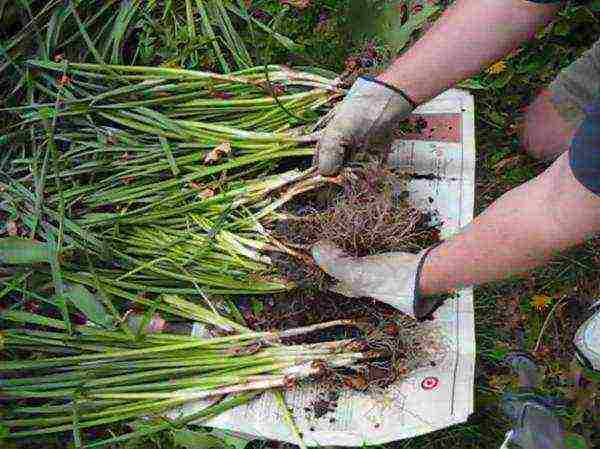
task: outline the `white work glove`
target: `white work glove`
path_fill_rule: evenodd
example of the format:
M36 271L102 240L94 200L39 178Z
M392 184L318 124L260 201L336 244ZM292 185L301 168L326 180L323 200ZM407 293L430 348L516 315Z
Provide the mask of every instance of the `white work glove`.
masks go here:
M345 147L360 147L367 144L366 139L372 140L389 132L397 127L397 123L407 117L414 110L414 105L400 90L371 78L360 77L356 80L345 98L338 107L332 120L325 129L317 147L316 159L318 164L319 173L325 176L335 175L344 163Z
M419 297L417 289L422 266L428 253L432 248L426 249L417 254L394 252L359 258L347 256L343 251L330 242L319 242L312 247L312 256L321 269L333 277L339 282L329 289L348 297L369 297L385 303L415 318L423 318L439 305L438 301Z

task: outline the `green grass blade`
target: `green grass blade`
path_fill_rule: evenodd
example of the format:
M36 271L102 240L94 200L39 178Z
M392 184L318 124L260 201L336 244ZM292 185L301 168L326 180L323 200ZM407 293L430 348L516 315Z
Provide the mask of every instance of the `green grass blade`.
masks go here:
M0 238L0 263L11 265L29 265L37 263L50 263L57 259L57 253L56 249L53 245L46 243L42 243L17 237Z
M168 162L171 168L172 174L175 176L179 175L180 171L173 156L170 146L167 140L163 136L159 136L159 140L162 148L165 153Z
M224 73L228 73L232 71L224 56L220 47L216 36L211 24L207 9L204 0L196 0L196 5L198 10L200 14L201 22L203 33L211 39L213 50L219 62Z
M96 60L100 65L106 63L96 48L85 27L74 5L72 0L69 0L69 8L76 22L80 32L86 43L88 48L93 55Z

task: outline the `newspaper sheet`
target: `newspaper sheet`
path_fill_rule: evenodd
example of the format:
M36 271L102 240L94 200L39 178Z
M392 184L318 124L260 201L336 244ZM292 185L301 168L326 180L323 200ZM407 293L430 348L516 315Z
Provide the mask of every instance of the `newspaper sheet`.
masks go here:
M380 392L364 393L352 391L341 391L335 408L319 417L314 416L314 402L327 394L317 385L309 385L286 392L286 403L293 411L293 417L308 446L357 446L377 444L416 436L466 421L473 409L473 390L475 351L472 293L470 288L461 291L435 312L435 319L422 325L430 326L439 340L435 365L412 373L406 378ZM420 208L431 211L440 223L442 238L448 237L470 222L473 216L475 168L474 117L473 99L467 92L452 89L415 110L414 117L422 128L419 132L394 142L389 164L416 174L409 186L411 201ZM295 439L284 420L272 394L265 393L251 402L202 423L202 425L228 430L259 438L279 440L295 443ZM192 413L206 406L206 401L189 404L177 411L175 415Z

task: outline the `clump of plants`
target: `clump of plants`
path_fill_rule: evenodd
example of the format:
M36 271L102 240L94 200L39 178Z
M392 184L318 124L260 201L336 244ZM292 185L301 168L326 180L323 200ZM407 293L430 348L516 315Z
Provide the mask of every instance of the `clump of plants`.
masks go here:
M284 345L281 339L336 326L361 326L356 321L340 320L283 331L256 332L205 308L174 296L161 296L153 305L169 315L206 324L214 331L205 337L160 332L160 326L152 327L154 333L146 333L151 315L145 314L139 327L116 328L117 323L105 321L102 326L92 322L77 326L69 333L62 321L40 315L23 312L7 312L2 317L18 324L2 333L3 350L16 356L32 351L40 355L32 360L4 361L0 367L0 399L4 404L0 427L10 430L9 438L20 438L65 431L72 431L76 441L81 441L81 431L97 426L151 416L158 417L184 404L195 400L229 394L236 396L223 402L218 401L195 418L208 417L251 399L252 393L274 388L290 388L303 379L318 378L328 370L347 367L382 355L367 348L366 341L359 339L347 339L316 344ZM123 441L140 435L135 431L129 435L93 443L90 448ZM144 428L147 435L165 427L160 422Z
M7 131L3 142L29 140L32 145L8 163L7 174L0 179L0 212L9 224L10 237L0 240L0 262L8 267L8 282L27 280L27 287L16 292L44 303L43 311L10 311L2 316L8 324L2 335L3 350L10 360L0 365L0 400L6 401L8 413L0 421L14 439L69 430L79 443L84 429L147 417L162 417L188 401L231 395L194 418L210 417L272 388L292 388L299 382L327 382L334 388L384 387L436 358L434 332L395 310L367 299L351 300L327 291L328 280L309 257L310 246L321 238L332 240L355 257L390 250L417 250L435 239L424 214L408 205L404 178L378 164L353 167L334 178L320 177L310 163L324 118L346 91L334 80L313 71L299 71L279 66L254 67L226 75L169 68L29 61L40 71L29 104L10 109L20 120ZM177 334L160 327L176 319L206 324L211 332L205 337ZM85 445L96 447L164 429L162 422L122 436ZM141 325L130 327L132 306L141 307ZM250 294L258 305L251 314L244 313L244 302ZM301 311L294 323L282 318ZM279 307L263 306L271 301Z
M345 93L334 81L317 74L277 66L259 67L227 75L178 69L31 61L30 65L43 69L33 103L9 110L20 116L20 122L7 130L6 140L12 142L30 138L32 148L8 164L8 178L0 179L0 209L13 223L16 237L34 236L57 247L62 255L64 275L72 281L93 285L94 278L104 285L141 293L208 294L244 294L283 290L291 287L273 275L266 250L285 253L291 251L273 240L262 224L295 195L329 182L309 169L281 169L281 161L293 161L298 167L314 153L316 125L334 101Z
M88 429L124 421L134 427L137 420L155 418L132 432L102 440L86 441L86 447L101 447L161 431L169 426L208 418L249 400L262 391L277 388L290 389L302 382L323 382L336 388L342 386L359 390L385 386L410 370L435 360L432 334L406 319L396 321L398 314L392 309L375 319L372 313L359 318L342 318L280 330L259 330L267 324L254 322L254 330L204 307L172 295L163 295L152 301L152 307L136 320L119 321L98 320L75 326L69 331L62 321L37 314L16 311L5 313L2 318L17 324L2 333L3 350L15 358L0 365L0 400L4 408L0 423L8 438L16 439L60 432L72 432L75 441L81 443ZM169 318L205 324L207 333L202 337L169 332L165 321L153 312L157 310ZM212 405L193 415L165 422L163 417L177 415L177 409L187 402L214 397ZM37 354L36 359L24 360L18 356L33 352ZM327 305L337 310L343 304L333 305L334 297ZM268 316L275 317L275 310L270 310ZM399 339L410 335L411 341Z

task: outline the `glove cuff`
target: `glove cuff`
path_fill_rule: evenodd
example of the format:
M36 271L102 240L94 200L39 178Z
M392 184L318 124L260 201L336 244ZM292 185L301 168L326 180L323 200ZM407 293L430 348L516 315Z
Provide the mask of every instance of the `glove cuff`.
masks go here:
M414 109L419 105L409 96L401 89L394 86L371 76L360 76L359 78L363 79L367 81L375 83L385 87L395 92L401 96L406 100L409 105Z
M443 304L443 300L439 299L435 299L423 300L420 293L419 286L422 269L425 262L426 258L432 250L439 246L443 242L439 242L422 251L418 255L419 260L415 274L413 309L414 315L417 319L424 319L432 313Z

